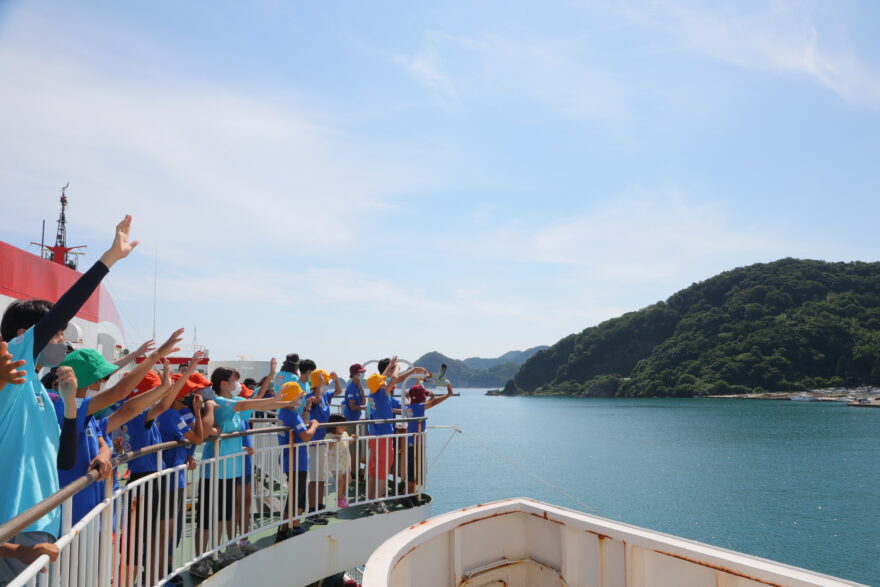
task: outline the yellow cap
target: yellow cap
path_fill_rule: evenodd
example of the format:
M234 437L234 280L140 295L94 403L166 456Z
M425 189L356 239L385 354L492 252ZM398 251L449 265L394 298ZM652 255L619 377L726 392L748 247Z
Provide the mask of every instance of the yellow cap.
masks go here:
M305 393L300 386L298 382L290 381L281 386L278 394L283 401L292 401L300 397L305 395Z
M317 386L326 384L330 382L331 378L328 372L324 370L314 370L310 375L309 380L312 387L317 387Z
M375 393L384 386L387 378L384 376L376 373L369 376L366 382L367 386L371 393Z

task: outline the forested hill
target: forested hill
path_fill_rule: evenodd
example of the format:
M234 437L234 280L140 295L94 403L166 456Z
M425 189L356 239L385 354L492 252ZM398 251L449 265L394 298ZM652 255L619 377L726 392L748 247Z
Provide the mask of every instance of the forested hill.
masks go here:
M448 367L447 377L456 387L502 387L507 380L514 376L523 362L539 351L549 347L539 346L523 351L511 351L497 358L481 358L473 357L462 360L453 359L438 352L431 352L424 355L417 360L415 364L424 367L433 372L439 371L441 364L445 363Z
M880 383L880 263L834 263L786 258L778 261L733 269L691 286L654 305L615 318L565 338L526 361L504 388L504 394L528 393L603 396L684 396L807 389L849 383Z

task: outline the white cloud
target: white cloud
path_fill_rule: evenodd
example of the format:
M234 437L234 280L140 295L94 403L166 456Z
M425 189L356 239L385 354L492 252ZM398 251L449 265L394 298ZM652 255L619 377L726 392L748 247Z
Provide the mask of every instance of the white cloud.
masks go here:
M69 179L71 202L79 226L102 230L125 211L135 215L139 239L153 243L161 242L169 260L181 259L194 249L231 257L253 245L306 252L340 249L357 239L363 214L387 207L392 198L431 176L401 150L383 148L381 141L367 143L325 123L332 115L301 106L297 96L259 95L258 90L194 82L174 73L171 62L140 78L95 68L87 59L77 60L39 45L40 39L8 41L0 46L0 75L9 91L0 93L0 170L7 193L17 193L22 212L45 213L48 197Z
M850 41L847 35L834 35L827 24L838 6L834 3L821 14L813 3L787 0L754 3L738 2L716 2L652 0L648 2L635 2L628 5L628 15L641 24L661 30L677 39L682 47L740 67L802 75L831 90L849 102L880 108L880 75L868 65L861 56L849 49Z
M618 121L627 117L626 98L620 85L600 67L592 65L588 53L578 44L550 38L512 37L499 34L487 34L471 37L454 35L430 30L423 35L421 46L411 54L395 56L395 61L404 67L421 84L446 96L494 107L499 103L508 103L510 99L523 98L551 106L556 112L570 118L602 121L612 117Z

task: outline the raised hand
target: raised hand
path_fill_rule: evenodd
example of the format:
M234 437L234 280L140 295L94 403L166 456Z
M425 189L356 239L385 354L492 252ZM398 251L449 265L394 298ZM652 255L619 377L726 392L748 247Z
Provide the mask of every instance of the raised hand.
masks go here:
M182 340L182 335L185 329L182 328L175 331L155 352L159 358L164 358L172 353L180 350L177 346Z
M108 268L120 260L128 256L131 252L139 243L138 241L129 242L132 219L130 215L126 215L122 221L117 225L114 240L110 248L102 255L101 260Z
M332 381L336 381L338 378L338 376L336 372L335 371L330 373L330 378Z
M76 403L77 379L72 368L67 366L61 366L56 369L57 385L57 389L63 401L65 407L64 414L66 418L76 418Z
M200 350L195 352L186 370L184 375L187 380L196 370L200 361L204 355L204 352Z
M26 364L26 360L12 361L12 356L8 351L8 344L3 340L0 344L0 391L8 384L19 385L25 383L26 372L18 369Z
M204 402L202 395L198 393L193 393L192 409L193 413L199 413L201 409Z
M277 373L277 359L273 357L270 361L270 369L269 378L272 379Z
M144 355L152 351L155 347L155 340L151 339L142 344L132 353L135 357L139 357Z
M167 359L163 358L161 359L162 366L162 386L171 386L171 369L170 364Z

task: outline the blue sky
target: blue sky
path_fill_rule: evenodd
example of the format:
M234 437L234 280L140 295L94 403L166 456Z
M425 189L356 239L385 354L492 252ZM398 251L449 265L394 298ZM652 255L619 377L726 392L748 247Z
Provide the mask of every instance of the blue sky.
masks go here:
M506 2L345 3L285 2L0 3L0 198L16 219L4 227L2 239L22 247L39 238L40 220L55 221L59 186L70 181L70 239L89 246L86 265L98 258L118 217L131 212L142 247L108 278L132 345L152 332L153 266L158 253L158 332L184 326L218 359L261 358L296 351L331 369L393 353L412 358L434 349L458 358L549 344L574 331L648 304L728 268L785 257L876 261L880 136L880 5L874 2L722 1Z

